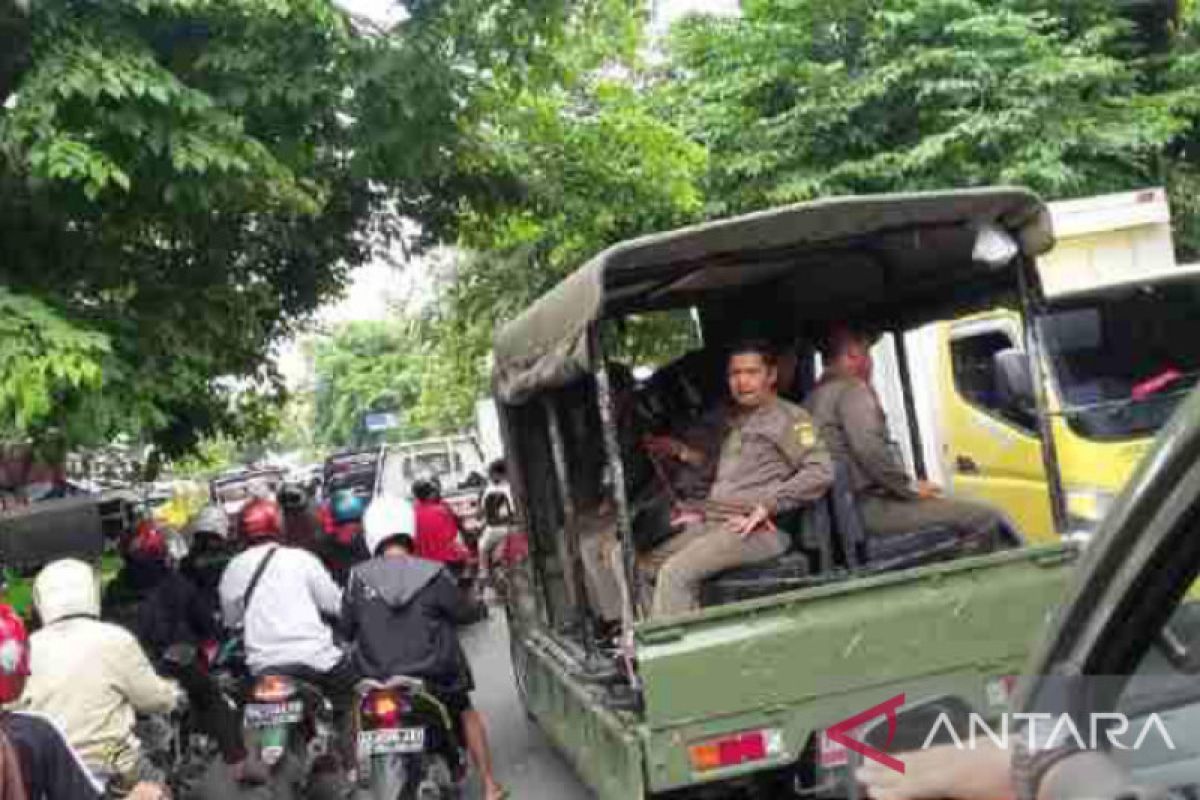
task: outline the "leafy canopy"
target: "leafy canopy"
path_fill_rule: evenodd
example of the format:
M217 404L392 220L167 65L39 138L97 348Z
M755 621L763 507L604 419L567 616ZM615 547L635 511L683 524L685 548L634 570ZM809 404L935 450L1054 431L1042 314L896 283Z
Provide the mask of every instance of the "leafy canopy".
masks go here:
M0 280L32 310L45 332L24 324L12 353L43 349L71 357L74 342L104 342L103 350L87 350L91 372L47 376L48 383L8 395L14 435L38 438L55 435L75 444L103 441L119 433L155 442L167 453L184 452L209 433L258 434L271 420L262 403L281 399L279 380L268 365L272 345L295 332L317 307L341 290L351 269L396 238L400 213L420 219L432 236L467 196L482 205L505 180L477 165L478 129L500 85L507 93L565 70L551 55L563 35L600 24L622 5L614 0L507 2L457 0L408 2L409 19L392 32L364 31L327 0L111 0L99 3L40 0L22 14L0 0L0 39L6 46L0 79ZM47 393L54 395L54 431L44 409Z

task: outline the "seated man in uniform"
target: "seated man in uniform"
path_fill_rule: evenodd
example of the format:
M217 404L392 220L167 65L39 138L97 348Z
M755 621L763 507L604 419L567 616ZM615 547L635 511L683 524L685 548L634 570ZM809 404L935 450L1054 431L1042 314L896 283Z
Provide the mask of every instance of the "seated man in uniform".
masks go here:
M583 567L585 588L590 605L601 627L600 636L606 639L615 636L619 629L621 618L621 595L617 575L610 567L612 555L618 544L617 539L616 507L612 497L610 487L605 487L597 499L580 510L578 521L581 559Z
M832 332L823 354L826 367L823 375L805 404L818 424L820 433L837 459L847 466L864 527L869 535L884 535L907 532L938 525L948 526L958 530L965 543L986 549L994 547L1001 520L997 512L984 504L943 498L939 487L926 481L911 481L902 462L891 446L884 410L870 382L873 368L869 337L845 328L838 328Z
M826 493L833 481L832 461L807 412L778 396L778 370L776 356L769 344L752 341L739 344L729 351L727 378L731 402L725 415L715 478L709 491L704 521L695 521L639 559L644 570L659 573L650 614L658 618L697 609L700 585L707 577L733 567L768 560L786 552L787 542L771 521L778 515L814 501ZM709 457L701 449L689 449L679 455L695 462Z

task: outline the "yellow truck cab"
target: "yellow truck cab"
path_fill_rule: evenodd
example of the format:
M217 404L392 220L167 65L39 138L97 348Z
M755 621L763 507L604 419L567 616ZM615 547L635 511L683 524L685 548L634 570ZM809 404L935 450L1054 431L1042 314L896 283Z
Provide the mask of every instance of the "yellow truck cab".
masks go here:
M1028 309L1001 308L935 324L910 334L909 350L933 354L932 363L914 381L918 402L935 422L932 448L927 445L924 458L956 494L978 498L1001 508L1031 541L1051 541L1065 534L1086 536L1095 528L1166 420L1200 375L1200 265L1182 266L1175 263L1166 195L1161 188L1048 204L1056 246L1036 260L1043 293ZM1032 364L1028 358L1022 313L1034 314L1043 356ZM1048 433L1062 486L1048 486L1042 439ZM1046 415L1035 413L1038 392L1044 392Z

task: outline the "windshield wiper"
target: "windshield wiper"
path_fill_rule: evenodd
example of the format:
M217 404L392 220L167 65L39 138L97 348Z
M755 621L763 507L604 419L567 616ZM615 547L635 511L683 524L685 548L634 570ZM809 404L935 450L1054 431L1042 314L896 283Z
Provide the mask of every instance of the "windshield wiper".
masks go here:
M1185 373L1176 383L1177 388L1167 392L1161 392L1139 399L1131 397L1100 401L1093 403L1066 405L1057 415L1068 416L1083 413L1099 411L1116 411L1137 405L1165 399L1182 398L1191 392L1200 376L1200 372Z

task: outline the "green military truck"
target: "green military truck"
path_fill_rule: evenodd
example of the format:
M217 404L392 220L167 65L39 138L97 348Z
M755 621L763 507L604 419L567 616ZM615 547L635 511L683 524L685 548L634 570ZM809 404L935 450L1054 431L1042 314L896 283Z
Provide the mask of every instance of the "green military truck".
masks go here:
M897 334L934 321L1004 304L1023 309L1041 302L1035 258L1053 245L1046 208L1036 196L1018 187L831 199L732 218L622 243L599 254L496 333L494 387L522 528L506 545L508 614L515 679L526 708L601 798L846 796L846 753L824 731L896 695L950 694L981 713L996 714L1006 706L1008 677L1016 674L1060 596L1076 550L1066 542L1029 548L1015 531L1007 548L983 555L961 556L951 531L918 530L880 540L865 537L841 469L829 495L786 524L794 547L774 561L717 575L706 583L702 611L671 618L626 620L621 639L631 679L614 683L581 565L583 524L606 477L612 488L625 583L636 587L639 536L663 524L663 511L641 501L630 436L639 421L680 415L676 395L637 399L630 409L615 364L624 360L645 386L687 364L720 364L710 356L749 331L794 343L802 355L789 399L801 400L816 375L812 346L833 323L850 323ZM917 475L924 477L903 336L894 337ZM692 353L663 364L662 346L678 339L696 346ZM662 381L684 395L699 385L723 386L712 374L689 381ZM1015 393L1003 364L996 364L997 390ZM1051 436L1044 437L1047 472L1057 475ZM1038 353L1038 331L1028 328L1026 350Z

